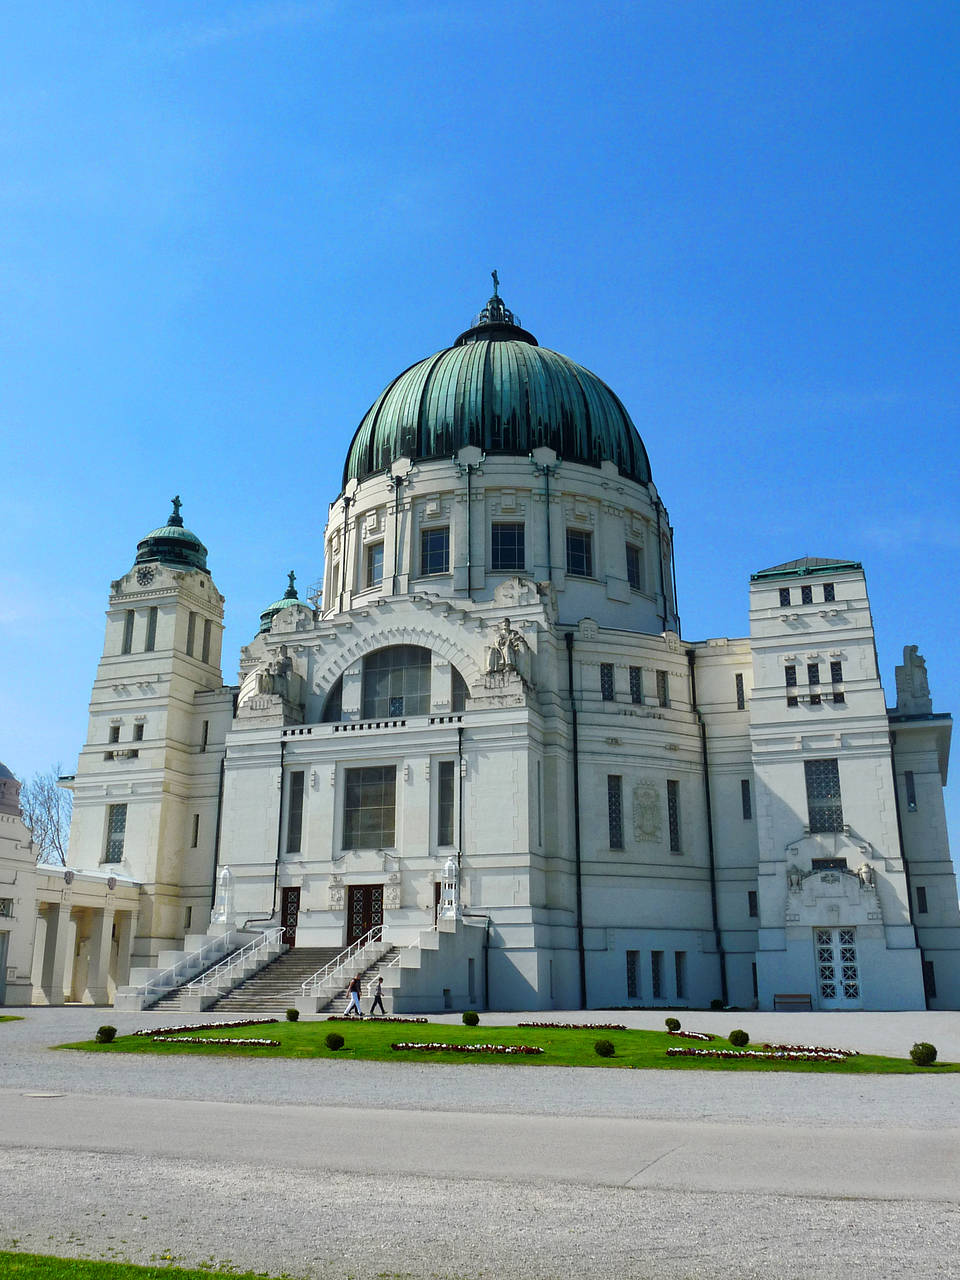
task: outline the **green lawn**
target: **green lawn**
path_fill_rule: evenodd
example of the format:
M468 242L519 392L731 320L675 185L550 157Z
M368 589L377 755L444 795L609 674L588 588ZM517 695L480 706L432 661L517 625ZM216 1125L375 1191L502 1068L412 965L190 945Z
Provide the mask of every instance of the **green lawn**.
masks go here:
M801 1071L834 1074L939 1072L960 1071L957 1064L937 1064L931 1068L917 1068L907 1059L862 1055L839 1062L805 1062L668 1057L665 1049L677 1046L731 1048L722 1037L703 1045L669 1036L666 1032L540 1029L485 1025L472 1028L460 1025L364 1022L281 1022L241 1028L193 1033L189 1044L158 1044L148 1037L124 1036L105 1046L88 1040L59 1047L104 1053L197 1054L225 1054L262 1058L335 1058L341 1060L377 1060L402 1062L477 1063L528 1067L541 1065L628 1069ZM449 1052L391 1051L391 1043L401 1041L467 1044L537 1045L545 1051L539 1055L502 1056ZM211 1036L234 1038L264 1037L281 1041L278 1046L229 1048L204 1042ZM601 1059L593 1049L599 1038L609 1039L615 1045L615 1057ZM344 1035L345 1047L338 1051L327 1050L324 1040L331 1029ZM731 1021L730 1030L742 1025L749 1032L749 1015L743 1015L738 1022ZM684 1027L696 1031L694 1017ZM853 1050L857 1045L841 1045Z
M0 1275L5 1280L216 1280L225 1276L233 1280L264 1280L265 1273L241 1272L233 1270L180 1268L163 1265L140 1266L122 1262L107 1262L67 1259L24 1253L0 1252ZM281 1276L273 1280L291 1280L291 1277Z
M23 1020L22 1016L8 1015L0 1015L0 1022L10 1022Z

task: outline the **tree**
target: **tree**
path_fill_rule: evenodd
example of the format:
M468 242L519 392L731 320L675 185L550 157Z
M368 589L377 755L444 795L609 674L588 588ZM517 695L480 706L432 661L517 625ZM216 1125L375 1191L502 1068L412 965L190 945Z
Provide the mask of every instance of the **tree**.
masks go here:
M23 819L29 829L38 852L37 861L65 865L72 809L72 794L57 785L57 780L60 775L60 766L56 765L45 772L39 772L21 787L20 802Z

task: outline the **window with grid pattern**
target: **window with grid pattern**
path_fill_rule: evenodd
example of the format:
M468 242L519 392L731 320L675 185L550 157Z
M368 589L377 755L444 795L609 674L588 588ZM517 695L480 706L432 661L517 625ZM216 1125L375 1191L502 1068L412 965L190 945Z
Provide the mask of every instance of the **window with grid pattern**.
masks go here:
M618 775L608 775L608 817L609 843L611 849L624 849L623 829L622 777Z
M791 595L790 588L779 588L779 602L781 607L788 607L791 603Z
M745 710L745 694L743 674L739 672L735 674L735 684L736 706L738 710Z
M395 846L396 766L372 766L345 770L344 817L342 848L347 849L376 849L389 848Z
M824 603L830 603L835 601L835 584L831 583L823 583L823 597Z
M676 998L685 1000L687 992L686 963L686 952L678 950L675 954L675 980Z
M302 841L302 826L305 785L305 770L291 771L289 785L287 845L287 852L300 852Z
M658 702L661 707L669 707L670 703L669 696L669 673L665 670L656 670L656 681Z
M381 584L383 577L384 547L383 541L367 546L366 554L365 587L371 588Z
M104 861L108 863L122 863L125 837L125 830L127 815L127 804L113 804L108 807L107 828L107 840Z
M637 704L642 704L643 698L642 675L642 668L635 666L629 667L629 682L631 702Z
M813 759L804 762L810 833L822 833L841 832L844 826L840 790L838 761L834 759Z
M754 890L749 890L747 894L748 898L748 916L752 918L758 917L758 891Z
M651 961L652 995L654 999L661 999L663 996L663 952L658 950L651 952Z
M420 571L423 576L449 573L449 527L442 527L421 530L421 558Z
M678 854L681 850L680 812L679 805L679 783L675 780L667 780L667 802L670 851Z
M752 820L752 806L751 785L749 779L741 779L741 794L742 816L745 821Z
M600 684L602 701L613 701L615 697L614 664L608 663L600 663Z
M642 591L645 589L645 579L642 555L642 548L637 545L626 543L626 559L628 583L631 589Z
M585 531L570 529L566 530L566 558L567 572L572 576L593 577L592 533Z
M431 682L431 651L418 646L389 646L366 656L363 661L362 690L362 718L375 720L398 716L425 715L429 713Z
M638 999L640 994L639 956L639 952L628 950L626 954L626 993L628 999Z
M803 585L801 588L801 604L813 604L813 588L809 585Z
M444 847L454 846L455 784L455 762L451 760L440 761L438 767L438 806L437 841L439 846Z
M492 527L491 550L491 569L495 572L523 571L525 567L525 527L523 523L494 523Z

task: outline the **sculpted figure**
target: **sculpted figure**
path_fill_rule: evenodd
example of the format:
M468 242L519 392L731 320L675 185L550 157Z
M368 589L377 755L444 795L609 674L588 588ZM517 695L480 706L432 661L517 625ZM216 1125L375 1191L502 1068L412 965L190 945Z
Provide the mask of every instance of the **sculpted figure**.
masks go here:
M875 873L873 868L867 863L863 863L858 869L857 874L861 882L864 887L873 887L875 882Z
M795 892L800 890L802 886L802 873L797 865L793 864L787 869L787 880L789 889Z
M228 917L232 912L233 884L232 872L228 866L223 866L218 876L216 897L213 911L211 915L211 923L227 923Z
M499 625L488 660L488 670L492 672L518 670L517 660L528 647L527 642L518 630L513 629L509 618L504 618Z

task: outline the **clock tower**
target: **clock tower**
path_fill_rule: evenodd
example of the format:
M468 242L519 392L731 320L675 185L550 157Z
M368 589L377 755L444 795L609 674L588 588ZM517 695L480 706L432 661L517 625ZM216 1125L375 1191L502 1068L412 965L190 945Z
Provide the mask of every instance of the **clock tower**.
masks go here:
M132 569L111 584L104 646L91 698L88 735L77 765L69 861L73 868L127 876L141 884L141 901L133 963L148 966L161 950L180 948L185 934L202 932L208 923L219 822L220 773L225 737L233 711L233 691L223 686L221 667L223 600L207 568L207 549L184 525L177 496L167 523L140 540Z

